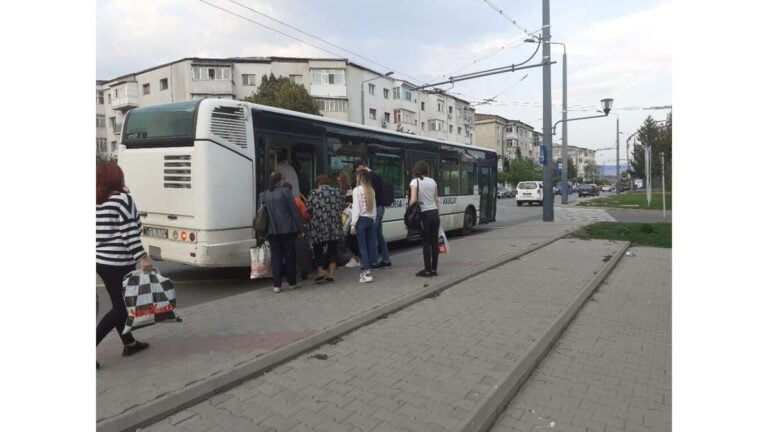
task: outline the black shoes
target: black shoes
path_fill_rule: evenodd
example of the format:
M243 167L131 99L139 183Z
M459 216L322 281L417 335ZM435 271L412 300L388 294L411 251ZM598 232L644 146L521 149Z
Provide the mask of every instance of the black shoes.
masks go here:
M144 350L149 347L148 343L141 342L135 341L137 342L133 345L128 346L124 346L122 355L125 356L130 356Z
M425 270L421 270L415 274L418 277L432 277L432 273Z
M393 264L389 261L380 261L372 266L373 269L378 269L391 267L392 265Z

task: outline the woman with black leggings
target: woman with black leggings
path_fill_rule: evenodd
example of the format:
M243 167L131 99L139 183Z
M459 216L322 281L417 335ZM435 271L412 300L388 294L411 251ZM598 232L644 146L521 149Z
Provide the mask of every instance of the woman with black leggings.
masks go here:
M122 294L122 281L127 274L134 270L138 261L143 270L148 271L153 268L152 262L145 252L140 240L142 228L136 205L125 187L123 171L116 163L105 163L97 165L96 192L96 271L103 281L113 307L98 323L96 331L97 346L112 329L116 330L123 343L123 356L129 356L148 348L149 344L135 340L131 333L123 334L125 323L128 315Z
M438 238L440 225L438 192L435 180L427 176L429 172L429 167L425 161L416 161L413 170L415 178L410 182L410 196L409 205L418 202L421 210L421 218L420 235L422 243L424 264L424 269L417 272L415 276L424 277L437 276L438 251Z

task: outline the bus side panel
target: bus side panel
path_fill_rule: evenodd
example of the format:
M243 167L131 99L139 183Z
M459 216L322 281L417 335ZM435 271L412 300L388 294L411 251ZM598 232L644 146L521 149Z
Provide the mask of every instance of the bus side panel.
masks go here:
M251 227L254 214L254 205L253 162L221 146L209 141L197 141L196 146L198 157L197 171L196 179L201 179L196 186L195 209L200 219L196 223L207 230L220 230Z
M135 200L140 212L155 213L166 215L192 216L194 212L194 201L193 196L196 186L194 179L192 179L192 188L165 188L165 164L169 162L165 157L191 157L185 163L191 162L193 176L196 168L193 147L182 147L171 150L164 148L127 149L120 152L119 163L125 174L125 182Z

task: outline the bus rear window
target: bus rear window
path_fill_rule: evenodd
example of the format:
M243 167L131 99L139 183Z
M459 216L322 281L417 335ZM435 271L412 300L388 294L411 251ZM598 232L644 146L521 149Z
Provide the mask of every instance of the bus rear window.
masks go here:
M195 133L195 123L197 108L200 101L186 101L182 102L139 108L130 111L126 120L124 128L123 143L128 147L150 145L154 146L171 145L192 145Z

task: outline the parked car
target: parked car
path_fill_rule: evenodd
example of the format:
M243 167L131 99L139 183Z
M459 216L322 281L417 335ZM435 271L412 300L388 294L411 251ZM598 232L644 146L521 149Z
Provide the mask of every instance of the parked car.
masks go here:
M540 205L543 203L543 182L537 181L526 181L518 183L516 192L517 206L521 206L526 202L530 204L537 203Z
M505 198L509 198L513 197L512 187L503 186L499 186L501 187L497 187L497 199Z
M561 194L561 190L562 182L558 182L556 186L554 187L554 191L555 195L559 195ZM569 195L573 193L573 186L571 183L567 183L568 189L568 193Z
M612 185L604 185L599 189L604 192L610 192L614 190L614 186Z
M578 197L589 196L599 196L600 191L596 184L584 184L579 187L578 192Z

